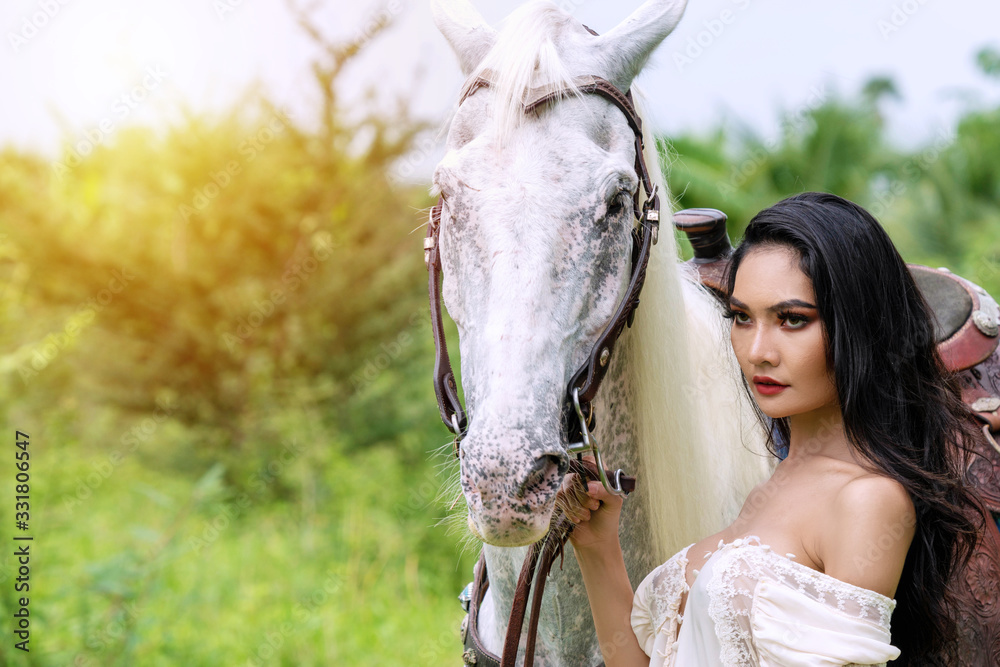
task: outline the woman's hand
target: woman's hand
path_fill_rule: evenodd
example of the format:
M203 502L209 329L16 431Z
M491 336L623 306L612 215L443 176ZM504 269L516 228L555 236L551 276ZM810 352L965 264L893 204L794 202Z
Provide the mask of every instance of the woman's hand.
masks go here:
M606 664L610 667L649 665L649 658L639 645L630 622L633 600L633 590L629 579L619 541L618 530L623 498L607 492L598 480L585 485L577 474L569 474L565 478L557 500L575 526L569 536L589 599L599 642Z
M568 517L576 525L569 538L576 552L606 549L620 549L618 530L623 498L610 493L604 488L600 481L590 481L584 491L583 480L575 472L565 476L559 495Z

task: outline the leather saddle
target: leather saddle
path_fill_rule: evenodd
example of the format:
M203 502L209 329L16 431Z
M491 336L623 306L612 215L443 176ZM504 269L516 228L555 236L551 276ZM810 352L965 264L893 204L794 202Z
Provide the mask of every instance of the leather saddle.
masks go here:
M982 540L965 569L956 573L949 586L956 596L955 616L962 636L954 654L935 664L951 664L956 658L961 665L1000 665L1000 541L1000 447L997 443L1000 432L1000 308L995 300L981 287L943 268L937 269L910 264L909 269L934 315L935 339L940 355L947 368L958 374L962 389L962 397L972 417L982 424L984 437L973 444L973 452L966 470L968 480L977 489L984 504L983 513L989 519ZM732 250L726 227L726 215L716 209L685 209L674 214L675 228L685 232L695 254L687 263L698 275L703 285L722 300L726 298L722 282Z

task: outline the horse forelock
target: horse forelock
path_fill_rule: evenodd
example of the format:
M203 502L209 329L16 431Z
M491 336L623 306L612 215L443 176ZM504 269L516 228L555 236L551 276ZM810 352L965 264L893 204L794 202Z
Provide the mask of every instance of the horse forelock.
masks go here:
M568 66L567 51L575 50L592 37L577 20L551 2L541 1L527 4L517 9L505 19L494 45L470 76L469 82L488 77L496 101L492 112L499 144L503 145L524 119L523 101L526 90L543 85L555 85L563 89L568 96L580 94L573 78L580 73Z

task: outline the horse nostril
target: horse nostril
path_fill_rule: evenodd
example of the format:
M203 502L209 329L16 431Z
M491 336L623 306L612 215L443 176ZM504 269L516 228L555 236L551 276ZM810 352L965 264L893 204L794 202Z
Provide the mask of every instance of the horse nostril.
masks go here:
M560 456L552 454L547 454L536 458L522 483L518 487L515 494L518 499L522 499L528 493L543 483L553 472L557 472L560 479L568 467L568 462L565 456Z
M558 470L558 474L560 479L565 475L569 467L569 457L565 454L558 455L556 454L548 454L542 458L548 458L553 466Z

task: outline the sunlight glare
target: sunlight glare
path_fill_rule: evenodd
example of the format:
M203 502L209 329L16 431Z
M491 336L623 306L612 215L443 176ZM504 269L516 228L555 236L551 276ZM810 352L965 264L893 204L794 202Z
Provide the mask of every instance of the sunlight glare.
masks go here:
M59 98L75 100L71 108L60 107L60 112L74 125L99 122L103 119L122 120L136 111L141 112L168 97L168 88L172 87L171 75L183 61L197 57L192 53L183 53L179 40L190 34L185 25L185 15L176 11L165 11L159 6L154 14L149 6L141 9L123 0L104 0L102 11L88 12L80 17L60 40L54 41L52 55L56 79L50 83L60 87Z

